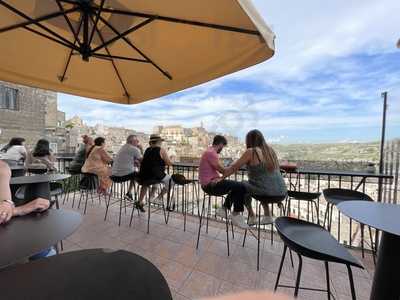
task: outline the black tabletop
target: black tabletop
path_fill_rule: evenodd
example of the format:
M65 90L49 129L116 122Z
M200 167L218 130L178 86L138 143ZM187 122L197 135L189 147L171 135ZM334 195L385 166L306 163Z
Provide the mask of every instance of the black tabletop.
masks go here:
M56 181L60 181L68 178L72 175L66 174L44 174L40 175L24 176L19 177L15 177L11 178L10 183L12 185L16 184L21 185L29 184L42 183Z
M358 201L349 201L340 203L337 207L340 211L347 216L363 224L365 224L385 232L400 236L400 205L383 203L374 202Z
M130 252L119 250L91 249L71 252L24 264L9 267L0 272L0 290L3 299L28 299L55 300L72 299L76 300L83 299L115 299L122 300L126 299L149 300L172 300L171 293L166 281L160 272L152 263L140 256Z
M0 268L31 256L54 245L59 241L64 239L73 233L79 226L82 220L81 215L76 212L65 210L60 210L51 209L42 213L33 213L29 215L21 217L16 217L12 219L6 225L0 225Z

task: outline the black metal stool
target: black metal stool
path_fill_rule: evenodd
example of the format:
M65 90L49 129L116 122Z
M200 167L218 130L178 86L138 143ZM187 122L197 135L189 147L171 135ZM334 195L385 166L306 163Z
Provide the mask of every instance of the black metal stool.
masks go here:
M171 177L174 183L175 183L173 188L171 192L171 202L167 208L167 209L171 211L175 210L175 205L177 205L177 209L179 212L179 200L181 200L181 210L184 217L184 231L186 231L186 225L188 205L187 192L187 185L191 185L197 201L198 202L199 195L198 188L198 179L186 179L184 175L178 174L173 174Z
M206 226L206 233L208 233L208 227L209 219L211 208L211 198L212 196L216 197L220 197L222 200L222 205L224 202L225 197L223 196L227 193L221 194L212 194L206 193L203 189L203 201L201 211L200 213L200 206L198 203L198 209L199 209L198 213L199 219L198 236L197 238L196 249L198 249L199 245L201 229L203 224L204 212L206 205L206 201L207 203ZM228 256L230 255L229 236L229 224L230 222L228 216L228 210L225 210L226 214L225 219L224 217L226 228L226 232L227 252ZM232 236L234 239L234 231L232 223L231 224ZM205 199L208 198L208 201Z
M284 247L279 269L274 290L279 287L294 288L294 297L298 296L299 289L327 292L328 299L331 299L331 295L329 275L329 262L337 263L346 265L348 273L351 291L352 299L355 300L356 296L351 266L357 267L363 269L363 266L322 226L302 220L288 217L280 217L276 219L275 224L277 231L284 243ZM317 260L324 261L325 265L327 290L302 287L300 287L300 283L302 268L302 256ZM280 285L279 281L287 249L288 248L298 254L299 264L295 286Z
M332 188L323 190L324 197L327 202L327 206L324 218L324 228L327 220L327 227L330 233L331 231L332 219L333 207L344 201L367 201L372 202L374 201L371 197L364 193L358 191L346 189ZM376 250L374 246L375 244L373 240L371 227L368 226L370 238L371 248L372 251L374 264L376 264ZM360 224L361 230L361 242L362 258L366 257L365 256L364 251L365 251L364 244L364 224ZM340 222L340 213L339 215L339 224ZM351 245L351 240L349 242ZM340 230L339 235L340 237Z
M93 201L93 192L96 192L99 185L97 175L92 173L82 173L82 177L79 184L80 196L78 206L79 210L80 206L83 196L85 199L84 215L85 214L86 214L88 198L90 193ZM73 208L74 206L74 200L72 206ZM100 194L99 196L99 201L100 199Z
M271 214L273 211L273 204L277 204L281 209L282 211L282 201L286 200L287 195L277 196L258 195L251 196L258 201L259 201L258 208L258 223L250 226L250 227L254 227L253 226L257 228L257 236L249 229L250 233L256 238L258 244L257 247L257 271L259 271L260 267L259 268L260 254L260 248L261 232L261 228L267 226L265 225L270 225L271 227L271 246L273 243L273 237L274 231L273 233L274 220L270 223L261 224L261 210L262 202L267 203L267 204L272 206L271 209ZM246 228L245 232L242 245L244 248L248 230Z
M122 209L124 208L126 214L126 208L132 206L133 202L130 199L127 205L126 194L129 185L132 179L127 179L126 176L110 176L112 183L110 194L107 201L106 205L106 209L104 219L105 222L107 217L108 211L110 206L116 203L119 203L119 221L118 225L121 226L121 221ZM136 185L134 185L134 191L135 197L134 201L137 201ZM117 198L117 200L111 203L111 197Z
M63 204L65 204L69 199L70 193L73 192L73 203L75 200L76 194L79 190L79 183L81 179L81 172L72 171L67 167L64 169L68 172L67 173L71 175L65 182L64 191Z
M162 209L163 211L164 219L166 224L168 224L170 211L166 209L170 204L170 190L172 178L171 178L168 186L167 195L167 202L165 205L164 200L164 196L163 196L161 205L160 209L160 203L154 203L150 201L152 199L148 199L148 213L147 234L149 234L150 224L151 209L151 205L154 204L158 206L153 212L153 213L158 211L158 210ZM150 187L154 185L164 184L159 180L149 180L143 181L139 179L135 181L142 187L145 186ZM132 208L130 220L130 227L132 224L133 216L135 207L133 206ZM149 192L150 194L150 190L149 188Z
M319 215L319 211L317 201L321 194L320 192L304 192L289 190L288 193L288 197L286 205L286 211L285 215L290 216L291 210L291 201L294 200L307 202L308 206L310 202L311 204L311 217L313 223L314 221L314 213L313 206L315 207L317 222L315 223L320 224ZM309 221L308 218L308 214L307 217L307 221ZM299 209L299 213L300 215L300 211Z

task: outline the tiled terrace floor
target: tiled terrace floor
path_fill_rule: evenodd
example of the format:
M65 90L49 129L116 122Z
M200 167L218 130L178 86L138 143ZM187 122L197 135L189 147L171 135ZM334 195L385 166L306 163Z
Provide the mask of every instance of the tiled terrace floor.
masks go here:
M150 229L150 234L146 234L147 214L143 214L138 218L136 211L133 225L129 228L129 220L130 210L123 216L121 227L118 226L117 206L112 208L106 221L104 221L105 205L97 202L89 203L87 212L79 229L64 242L64 251L70 251L88 248L101 248L122 249L139 254L151 261L159 268L167 280L172 291L174 300L193 299L245 290L264 289L273 289L282 251L282 244L277 236L272 246L268 234L262 245L261 264L261 270L256 272L256 250L257 244L254 238L248 238L245 247L241 246L243 231L235 227L235 238L231 244L231 255L227 257L226 242L226 234L221 223L211 221L208 235L203 229L199 250L195 249L198 218L188 217L187 230L183 232L183 221L180 214L172 214L169 222L166 226L160 213L152 214ZM373 269L372 257L368 254L362 261L360 251L353 251L354 255L359 258L366 267L366 270L353 269L355 280L357 299L369 299ZM326 288L324 264L320 262L304 259L301 285L316 288ZM344 300L351 299L346 268L342 265L330 264L331 286L336 299ZM293 285L297 263L295 255L295 270L291 267L288 255L283 271L281 283ZM326 295L319 292L300 291L299 299L326 299ZM293 290L280 288L280 292L292 295ZM71 200L62 207L66 209L71 209Z

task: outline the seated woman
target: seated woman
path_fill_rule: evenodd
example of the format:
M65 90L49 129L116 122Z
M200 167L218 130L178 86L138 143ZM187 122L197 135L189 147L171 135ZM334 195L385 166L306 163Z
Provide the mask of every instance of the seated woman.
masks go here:
M45 139L40 139L37 143L32 152L28 154L27 158L26 163L28 169L47 169L47 171L56 171L55 162L56 160L50 149L49 141Z
M13 165L17 164L22 161L25 161L27 156L27 151L24 145L25 139L19 137L15 137L10 140L8 144L1 149L1 159L7 162L8 164Z
M106 195L108 190L111 186L112 182L110 178L111 173L111 169L109 165L111 163L112 159L108 154L105 149L105 139L102 137L97 137L94 141L94 146L92 146L88 153L84 164L82 168L82 173L90 173L98 175L99 182L98 193Z
M287 193L286 185L280 172L279 163L275 151L266 142L262 133L258 130L251 130L246 136L246 150L241 157L225 170L224 177L230 176L243 166L247 166L248 176L248 181L243 182L246 187L248 201L245 202L249 213L249 225L258 223L251 204L251 196L262 196L285 197ZM268 203L262 202L264 213L261 223L269 223L273 220L269 210Z
M142 183L149 181L158 181L164 185L164 186L159 195L154 198L154 195L156 191L156 187L152 189L150 195L150 201L161 200L166 191L172 188L169 186L171 177L165 171L165 166L172 166L172 163L165 149L161 147L163 139L157 134L151 134L149 142L150 147L147 148L145 152L140 166L140 170L138 176L138 180ZM144 204L143 200L146 194L148 186L142 185L138 201L135 204L136 208L140 210L141 212L145 212L144 208Z
M26 215L32 212L37 211L43 211L49 208L50 202L48 199L38 198L23 205L16 207L15 206L12 200L10 186L9 184L11 176L11 171L8 165L4 162L0 161L0 225L6 223L13 217ZM30 258L31 260L36 259L41 257L45 257L56 254L54 248L50 248L39 253Z
M81 173L81 169L83 166L87 156L87 154L91 148L94 144L94 142L92 138L86 135L82 135L83 144L77 152L69 168L69 172L72 174L77 174Z

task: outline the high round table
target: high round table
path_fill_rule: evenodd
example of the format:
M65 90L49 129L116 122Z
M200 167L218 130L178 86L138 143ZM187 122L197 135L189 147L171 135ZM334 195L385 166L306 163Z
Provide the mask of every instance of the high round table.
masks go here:
M66 174L43 174L41 175L24 176L16 177L12 177L10 181L10 185L16 185L21 186L26 185L25 196L24 202L28 202L40 197L50 200L50 182L61 181L67 179L72 175Z
M0 226L0 268L18 262L42 251L56 244L70 235L78 228L82 220L82 216L75 211L50 209L41 213L34 213L24 216L12 218L8 223Z
M400 205L373 202L357 201L348 201L340 203L337 207L340 211L347 216L359 222L370 226L382 231L382 235L378 255L378 259L375 271L370 299L373 300L396 300L400 299L400 279L399 275L400 265Z
M90 299L103 300L115 299L122 300L127 299L166 300L172 300L171 292L165 279L161 273L151 262L136 254L121 250L90 249L71 252L35 261L25 264L13 266L0 271L0 291L2 299L14 299L69 300Z

